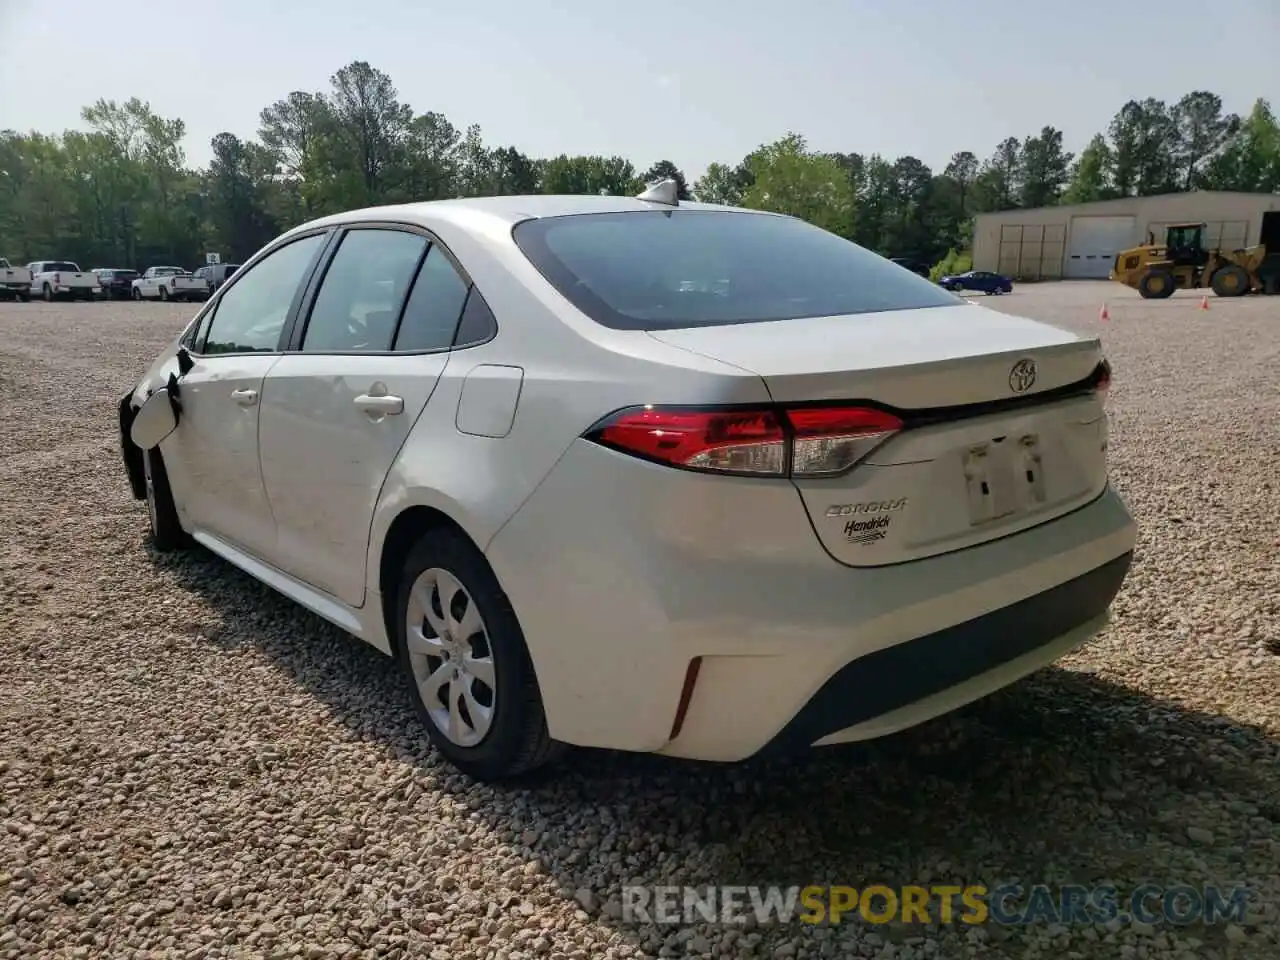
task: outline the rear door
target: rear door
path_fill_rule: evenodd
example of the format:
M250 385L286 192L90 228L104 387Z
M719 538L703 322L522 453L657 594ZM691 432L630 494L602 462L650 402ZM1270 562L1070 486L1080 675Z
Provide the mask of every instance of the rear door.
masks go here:
M194 529L210 533L258 557L269 560L275 548L275 525L263 485L258 459L259 412L265 374L280 360L281 339L289 316L328 236L319 232L293 241L269 253L242 276L203 319L191 349L194 366L180 381L181 416L178 427L161 446L176 498Z
M362 225L346 230L291 337L291 350L269 372L264 385L260 432L260 455L265 487L278 528L278 563L286 572L354 607L364 603L368 538L373 514L384 480L445 367L471 284L447 251L422 232L392 225Z

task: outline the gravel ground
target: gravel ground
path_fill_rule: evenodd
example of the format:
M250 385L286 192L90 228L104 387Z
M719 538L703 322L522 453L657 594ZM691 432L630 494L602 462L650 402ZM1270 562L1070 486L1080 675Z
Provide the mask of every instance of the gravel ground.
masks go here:
M1067 662L951 717L860 750L836 749L784 764L727 768L581 750L532 787L498 790L472 785L435 760L388 661L206 554L161 559L147 549L145 507L129 499L114 436L114 402L195 308L181 305L0 304L0 610L6 656L0 661L0 957L657 957L1275 957L1280 955L1280 488L1280 300L1214 301L1205 313L1194 296L1149 305L1122 288L1089 283L1024 287L990 305L1104 336L1117 377L1112 397L1114 477L1140 522L1139 556L1107 632ZM872 925L661 928L621 922L618 884L997 883L1016 879L1026 883L1250 885L1255 900L1245 923L1212 927ZM1096 317L1106 297L1111 321Z

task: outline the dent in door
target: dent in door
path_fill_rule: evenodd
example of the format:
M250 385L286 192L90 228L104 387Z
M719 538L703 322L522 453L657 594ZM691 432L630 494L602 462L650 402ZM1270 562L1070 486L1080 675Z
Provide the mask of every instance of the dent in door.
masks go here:
M506 437L512 428L523 382L523 369L515 366L485 364L473 368L465 378L460 392L455 423L459 432L470 435L497 438Z

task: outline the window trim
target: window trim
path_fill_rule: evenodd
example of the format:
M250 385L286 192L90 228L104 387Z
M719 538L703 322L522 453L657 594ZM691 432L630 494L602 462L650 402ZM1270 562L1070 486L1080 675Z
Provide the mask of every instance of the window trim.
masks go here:
M498 325L495 313L494 334L486 340L460 345L456 344L458 328L472 292L479 289L459 259L433 231L418 224L386 220L362 220L337 225L333 228L336 239L331 238L322 255L322 263L313 272L302 299L292 314L288 327L288 337L282 337L282 354L297 354L311 356L394 357L425 356L447 353L488 343L497 335ZM362 229L391 230L419 235L427 239L427 246L420 258L399 310L392 340L392 349L381 351L307 351L301 347L319 289L332 261L341 247L341 240L348 232ZM446 346L417 350L395 350L394 345L398 337L408 303L427 256L437 248L443 253L466 286L466 292L453 335L453 342Z
M193 357L204 359L251 356L278 355L282 353L304 294L312 281L318 264L324 261L339 228L326 226L284 235L265 247L246 262L211 296L195 319L194 334L190 343L183 345ZM326 237L309 264L289 306L275 349L269 351L233 352L210 354L205 351L209 332L222 299L238 280L261 262L285 247L318 235ZM207 316L209 325L203 324Z

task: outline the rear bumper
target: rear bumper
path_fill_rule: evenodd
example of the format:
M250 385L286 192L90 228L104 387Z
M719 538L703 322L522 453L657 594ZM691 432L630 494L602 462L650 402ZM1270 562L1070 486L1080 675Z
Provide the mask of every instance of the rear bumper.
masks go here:
M1108 608L1122 585L1132 561L1132 553L1126 553L1091 571L1060 585L964 623L860 657L837 671L763 749L764 754L787 753L816 744L843 742L879 736L919 723L978 698L1056 659L1092 636L1106 621ZM943 695L964 688L962 697ZM1059 649L1063 639L1070 641L1066 649Z
M521 623L536 671L552 736L570 743L721 761L892 732L959 706L1058 658L1096 633L1124 576L1135 541L1134 521L1113 490L1066 516L1014 535L931 558L884 567L850 568L834 562L819 543L795 487L770 481L710 477L644 464L580 440L492 541L486 551ZM672 732L691 663L698 659L697 677L677 737Z

